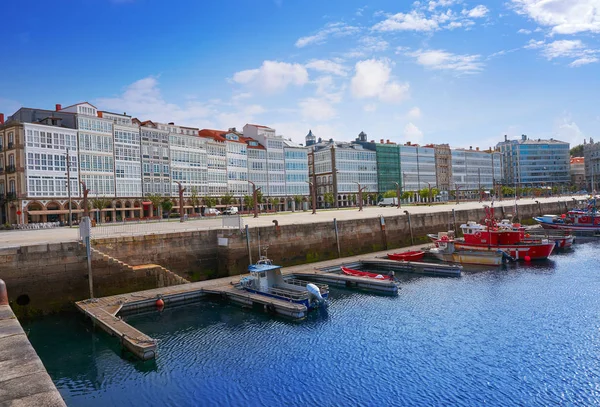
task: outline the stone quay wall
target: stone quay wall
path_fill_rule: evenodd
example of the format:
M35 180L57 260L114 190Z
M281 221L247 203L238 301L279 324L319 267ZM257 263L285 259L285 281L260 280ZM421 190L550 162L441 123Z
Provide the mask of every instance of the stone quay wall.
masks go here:
M384 228L380 218L360 219L337 222L338 241L333 222L325 222L249 228L250 253L254 262L258 259L259 247L268 247L267 255L278 264L289 266L407 246L411 244L409 219L401 209L397 215L384 217ZM248 243L245 231L221 229L213 230L98 239L93 241L94 248L130 266L154 264L164 267L191 282L244 273L249 263ZM0 249L0 277L6 281L13 309L20 317L29 313L57 311L89 296L87 264L85 250L79 243L69 243L33 245ZM159 268L144 268L135 271L93 257L92 264L95 296L99 297L153 288L178 282L166 281ZM439 212L431 214L410 214L414 244L427 242L426 234L454 229L454 215L441 205ZM561 213L565 211L565 204L557 202L517 206L519 219L529 219L542 213ZM481 221L485 216L484 209L455 211L456 224L460 225L470 220ZM515 206L495 209L498 218L516 217Z

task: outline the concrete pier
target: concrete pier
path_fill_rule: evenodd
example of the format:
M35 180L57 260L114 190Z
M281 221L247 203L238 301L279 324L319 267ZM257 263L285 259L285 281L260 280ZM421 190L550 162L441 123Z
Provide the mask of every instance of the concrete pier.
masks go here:
M5 284L0 279L0 406L25 406L64 407L65 403L60 395L42 363L29 341L20 324L8 304L8 297Z

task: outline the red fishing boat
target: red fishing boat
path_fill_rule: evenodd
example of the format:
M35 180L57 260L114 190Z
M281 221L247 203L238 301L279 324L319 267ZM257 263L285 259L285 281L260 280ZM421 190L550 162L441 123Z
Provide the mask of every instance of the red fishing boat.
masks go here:
M381 280L394 280L395 278L394 274L386 275L385 274L369 272L352 269L345 267L341 267L342 272L347 275L358 277L363 277Z
M460 250L479 250L492 251L501 250L507 253L516 260L522 259L531 260L546 259L552 252L555 246L555 242L545 238L538 238L526 236L526 232L520 224L512 224L506 221L497 223L493 216L494 212L493 208L485 207L486 213L485 226L474 222L469 222L460 226L464 237L460 239L455 239L455 247Z
M418 261L422 259L425 253L422 251L407 251L407 252L388 254L387 255L388 259L392 260L401 261Z

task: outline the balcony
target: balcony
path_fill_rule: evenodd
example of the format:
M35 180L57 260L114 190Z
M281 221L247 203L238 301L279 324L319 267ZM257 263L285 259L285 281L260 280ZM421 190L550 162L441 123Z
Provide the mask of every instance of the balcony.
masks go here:
M11 201L16 200L16 193L14 192L8 192L6 195L6 201Z
M8 150L9 148L9 150L14 148L14 144L13 142L9 142L7 148Z
M13 173L17 170L16 169L15 165L7 165L5 169L6 173Z
M0 167L0 175L4 174L4 167Z

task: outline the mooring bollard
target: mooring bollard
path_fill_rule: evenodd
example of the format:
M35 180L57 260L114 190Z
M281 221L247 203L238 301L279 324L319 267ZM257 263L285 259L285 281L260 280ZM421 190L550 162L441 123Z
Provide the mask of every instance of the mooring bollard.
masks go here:
M1 279L0 280L0 305L9 305L8 296L5 282Z
M341 258L341 254L339 238L337 223L337 219L335 217L333 220L335 234L336 242L337 246L338 258Z

